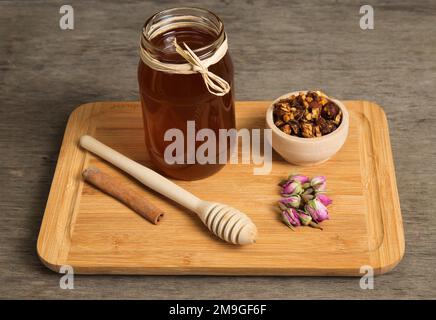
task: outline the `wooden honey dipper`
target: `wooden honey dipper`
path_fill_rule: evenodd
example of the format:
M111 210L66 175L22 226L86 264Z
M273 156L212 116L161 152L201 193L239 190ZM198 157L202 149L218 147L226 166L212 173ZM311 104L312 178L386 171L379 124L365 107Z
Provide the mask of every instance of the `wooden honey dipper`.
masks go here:
M148 187L161 194L173 200L188 209L196 213L206 226L218 237L230 243L243 245L255 243L257 233L257 229L255 225L247 215L234 208L227 205L215 202L204 201L152 170L130 159L100 142L89 135L85 135L80 138L80 146L106 160L127 173Z

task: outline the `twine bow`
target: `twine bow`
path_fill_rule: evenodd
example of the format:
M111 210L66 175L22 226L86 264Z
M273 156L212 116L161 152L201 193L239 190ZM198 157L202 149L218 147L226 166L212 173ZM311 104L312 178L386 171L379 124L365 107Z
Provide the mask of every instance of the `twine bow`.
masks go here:
M187 74L200 73L209 92L217 96L223 96L231 90L229 83L220 77L208 70L209 66L216 63L222 59L226 53L228 48L227 43L227 37L225 37L224 41L211 57L201 60L189 47L186 43L183 43L185 50L178 44L175 38L173 42L177 53L188 62L185 64L178 64L164 63L151 56L147 50L145 50L142 44L143 39L143 35L141 36L140 55L142 61L150 67L156 70L170 73L183 74Z

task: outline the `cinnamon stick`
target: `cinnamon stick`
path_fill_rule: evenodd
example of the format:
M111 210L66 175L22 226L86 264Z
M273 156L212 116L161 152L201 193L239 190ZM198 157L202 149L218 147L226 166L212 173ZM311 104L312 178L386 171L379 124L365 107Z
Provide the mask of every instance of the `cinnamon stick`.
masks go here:
M123 185L116 179L104 173L97 168L91 167L84 170L82 174L84 180L98 188L102 191L117 199L136 212L146 219L154 224L158 224L164 215L163 211L147 201L142 194L140 194L134 190Z

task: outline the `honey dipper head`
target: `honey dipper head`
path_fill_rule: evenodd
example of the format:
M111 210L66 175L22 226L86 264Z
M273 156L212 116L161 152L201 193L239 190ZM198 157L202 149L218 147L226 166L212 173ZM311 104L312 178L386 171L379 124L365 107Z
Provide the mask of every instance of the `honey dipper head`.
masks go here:
M226 205L218 203L210 203L207 208L201 216L202 220L212 232L220 238L230 243L243 245L247 244L251 244L255 242L257 235L257 228L247 215L236 209Z
M256 242L257 234L257 228L254 223L250 222L243 227L238 236L238 244L244 245L248 244L252 244Z

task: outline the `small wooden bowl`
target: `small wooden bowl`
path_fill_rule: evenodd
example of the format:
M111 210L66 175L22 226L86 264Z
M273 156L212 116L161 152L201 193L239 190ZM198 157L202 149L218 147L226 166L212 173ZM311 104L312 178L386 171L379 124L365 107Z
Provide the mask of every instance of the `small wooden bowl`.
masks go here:
M288 162L297 165L303 166L320 164L331 158L334 154L338 152L345 142L348 135L349 121L349 114L344 104L338 100L326 97L328 99L338 105L342 112L342 122L336 130L324 136L312 138L304 138L289 135L283 132L274 124L273 117L273 109L275 103L292 95L297 95L302 92L307 93L307 91L294 91L281 96L274 101L267 110L266 115L266 127L272 130L272 142L270 142L274 150L278 153Z

